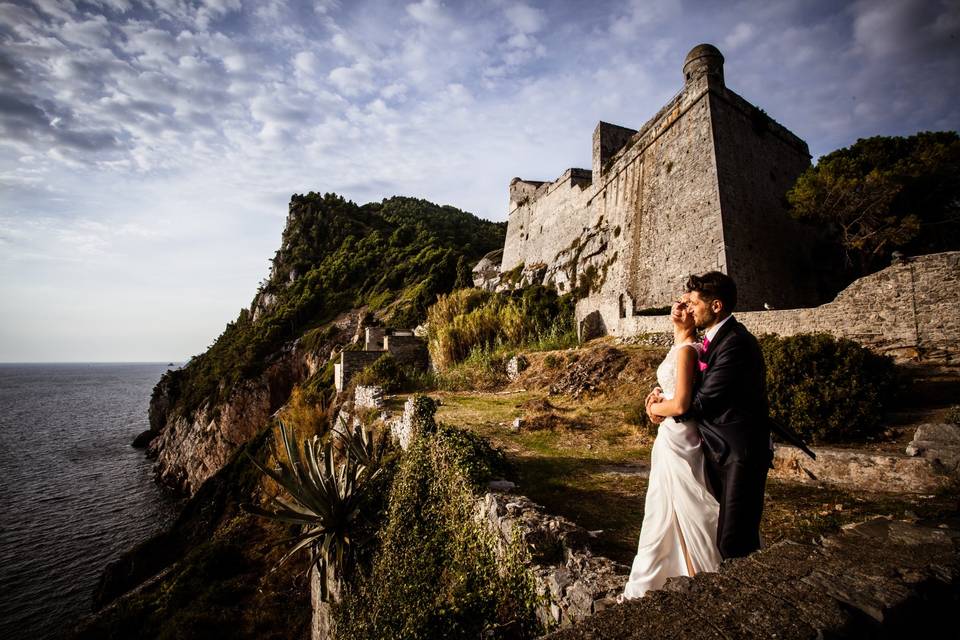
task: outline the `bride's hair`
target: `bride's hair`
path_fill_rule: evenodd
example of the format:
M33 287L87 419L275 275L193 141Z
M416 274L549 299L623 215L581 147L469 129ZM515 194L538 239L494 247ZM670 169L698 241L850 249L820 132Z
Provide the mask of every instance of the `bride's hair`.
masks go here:
M719 299L723 304L724 312L732 313L737 303L737 292L735 283L731 277L719 271L710 271L701 276L691 275L688 279L685 288L687 292L697 292L703 298L707 300Z

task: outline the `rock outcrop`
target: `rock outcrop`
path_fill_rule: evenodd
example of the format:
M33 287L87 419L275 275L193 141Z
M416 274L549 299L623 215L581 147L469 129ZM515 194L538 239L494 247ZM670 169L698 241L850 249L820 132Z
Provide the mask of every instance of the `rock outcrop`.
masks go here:
M294 385L304 380L313 373L309 365L314 362L296 347L286 351L257 378L240 382L234 389L225 403L216 407L206 404L190 416L182 416L171 410L177 398L167 394L159 384L152 400L150 413L151 427L157 431L148 448L148 454L156 457L155 472L159 482L192 496L204 481L216 473L229 460L230 456L266 426L272 414L286 402Z
M822 447L813 447L818 459L812 460L796 447L778 444L775 448L774 467L770 472L770 477L793 482L831 485L853 490L914 494L931 493L949 486L956 481L955 466L948 470L927 457L893 453L877 453L859 450Z

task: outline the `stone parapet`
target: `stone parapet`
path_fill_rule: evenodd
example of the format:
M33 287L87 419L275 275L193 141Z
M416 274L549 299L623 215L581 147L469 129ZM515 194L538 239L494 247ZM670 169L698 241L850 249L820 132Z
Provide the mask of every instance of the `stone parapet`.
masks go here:
M960 252L946 252L915 257L855 281L845 289L831 302L818 307L782 310L735 312L735 317L756 335L771 333L787 336L800 333L821 332L848 339L901 360L913 359L951 365L960 364L960 267ZM612 334L624 337L671 331L669 316L633 316L605 326Z

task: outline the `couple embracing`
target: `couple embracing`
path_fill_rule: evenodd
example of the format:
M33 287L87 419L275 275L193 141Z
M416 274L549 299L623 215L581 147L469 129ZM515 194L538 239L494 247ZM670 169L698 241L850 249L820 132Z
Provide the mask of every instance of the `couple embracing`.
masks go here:
M759 529L767 474L773 459L763 357L756 338L731 315L737 300L736 285L728 275L714 271L688 279L685 293L673 304L671 313L675 342L656 372L658 385L646 399L647 416L659 427L651 452L651 466L641 533L629 580L618 600L640 597L650 590L659 589L670 576L691 576L703 571L716 571L722 559L745 556L762 547ZM698 327L706 332L702 342L695 340Z

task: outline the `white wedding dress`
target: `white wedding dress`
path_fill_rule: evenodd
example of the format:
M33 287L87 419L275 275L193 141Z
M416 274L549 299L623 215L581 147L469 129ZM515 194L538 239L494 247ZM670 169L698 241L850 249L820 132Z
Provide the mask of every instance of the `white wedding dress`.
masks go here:
M704 571L716 571L722 559L716 541L719 507L717 500L707 490L703 454L698 430L694 422L678 422L668 416L660 425L651 452L651 464L642 525L636 555L623 594L624 598L639 598L648 591L661 588L668 578L674 576L689 576ZM676 365L678 352L683 348L700 349L700 344L674 345L657 370L657 380L667 399L674 397L677 376Z

